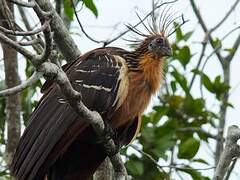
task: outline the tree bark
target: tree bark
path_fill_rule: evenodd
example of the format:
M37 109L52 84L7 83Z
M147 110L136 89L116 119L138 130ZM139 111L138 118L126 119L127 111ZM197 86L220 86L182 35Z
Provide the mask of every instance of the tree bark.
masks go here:
M220 107L220 116L218 130L218 136L222 138L221 139L217 141L216 147L215 158L215 165L216 167L219 161L220 156L223 150L223 139L225 124L226 120L226 116L228 105L229 94L229 90L228 90L223 94L222 99L222 103ZM230 86L230 65L231 61L224 61L223 66L222 64L224 76L224 83L229 86Z
M7 141L5 153L5 160L8 166L10 166L14 151L17 146L20 136L21 131L20 124L21 99L20 94L18 93L13 95L6 97L6 106L5 110L6 114L7 132ZM5 83L7 88L13 87L19 84L20 80L18 72L18 68L17 53L14 49L9 46L5 44L2 44L3 54L4 63L5 77ZM7 21L0 21L2 22L2 26L6 28L11 28L8 23L5 22ZM12 13L14 19L14 9L12 5L13 4L9 4L9 8ZM0 13L0 19L6 19L6 17L2 11ZM13 36L9 37L14 40L17 39Z
M101 164L97 170L94 175L93 180L113 180L114 174L113 176L114 171L113 173L113 168L110 160L108 159L110 158L106 158L104 162Z

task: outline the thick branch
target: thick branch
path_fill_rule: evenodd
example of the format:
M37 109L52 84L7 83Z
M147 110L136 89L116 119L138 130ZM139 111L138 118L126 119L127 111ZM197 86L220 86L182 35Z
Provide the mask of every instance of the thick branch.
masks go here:
M35 5L34 1L31 0L30 2L26 2L19 0L10 0L10 2L14 3L14 4L22 6L31 8L35 6Z
M230 126L228 129L227 135L225 148L222 153L220 157L220 159L215 172L214 179L215 180L221 180L223 179L230 164L235 157L239 157L240 153L240 147L237 143L237 142L240 138L240 129L236 126Z

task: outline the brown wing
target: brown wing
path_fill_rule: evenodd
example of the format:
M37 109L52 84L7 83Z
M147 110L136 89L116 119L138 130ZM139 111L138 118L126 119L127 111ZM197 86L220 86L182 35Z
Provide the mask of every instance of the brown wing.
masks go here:
M53 84L41 101L31 116L29 123L20 141L13 159L12 166L12 174L20 180L28 179L29 180L41 178L38 172L40 170L50 154L52 162L48 162L49 167L60 156L82 131L88 127L88 124L81 120L78 116L65 100L57 85ZM68 76L74 88L82 93L82 101L89 109L97 111L103 115L108 114L109 117L124 99L128 91L127 87L128 83L127 74L127 68L122 58L113 54L107 49L101 49L92 51L74 62L67 70ZM56 145L63 149L60 149L53 154L51 153ZM47 172L43 172L42 176ZM123 95L120 95L120 90ZM35 176L38 173L38 177Z

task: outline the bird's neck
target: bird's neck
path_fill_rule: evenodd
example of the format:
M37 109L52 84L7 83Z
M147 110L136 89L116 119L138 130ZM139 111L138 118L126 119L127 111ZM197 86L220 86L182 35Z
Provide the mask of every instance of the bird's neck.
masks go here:
M164 61L163 57L162 59L157 58L150 53L145 53L139 60L139 68L142 69L142 74L144 81L149 88L151 94L155 94L158 89L161 82L163 75Z

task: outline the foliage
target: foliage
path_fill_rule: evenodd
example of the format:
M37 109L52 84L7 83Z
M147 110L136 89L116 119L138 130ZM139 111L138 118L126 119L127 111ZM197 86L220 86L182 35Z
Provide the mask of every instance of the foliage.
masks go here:
M98 10L94 2L92 1L94 0L79 0L75 1L77 2L76 4L82 3L87 8L96 16L94 17L98 17ZM73 10L71 1L76 2L73 0L64 0L63 3L64 10L65 14L69 17L70 20L73 20L74 10Z

